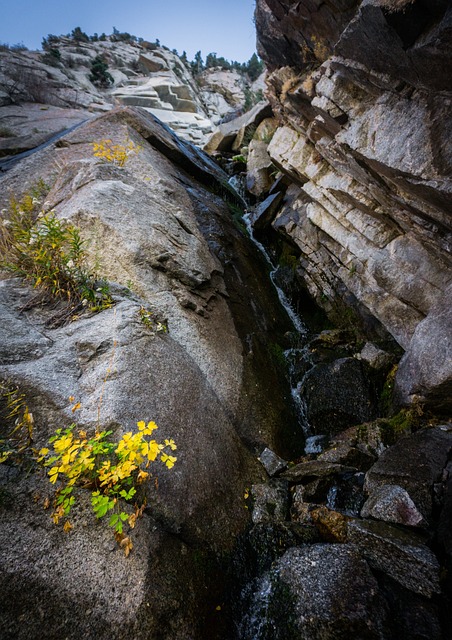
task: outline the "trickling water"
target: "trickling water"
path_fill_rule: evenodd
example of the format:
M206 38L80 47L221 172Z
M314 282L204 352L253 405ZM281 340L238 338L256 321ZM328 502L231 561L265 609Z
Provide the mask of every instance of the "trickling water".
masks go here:
M263 244L256 239L254 235L249 212L243 217L251 239L264 256L270 267L270 279L276 291L281 304L286 311L295 329L298 333L300 337L300 343L307 336L308 330L302 318L293 307L289 299L283 290L279 285L276 278L277 268L273 263L269 254ZM291 393L294 404L297 411L299 425L306 437L311 435L304 398L300 395L294 363L302 357L307 357L303 347L298 349L293 348L284 352L285 359L288 364L289 376L291 387Z
M270 276L272 282L277 292L280 301L287 313L293 324L295 329L304 337L307 333L307 328L304 322L297 312L294 309L285 293L279 286L276 281L275 275L277 271L277 267L273 263L264 245L261 243L254 237L253 230L250 218L250 213L246 213L243 218L250 236L253 242L259 249L266 259L271 269Z
M269 619L268 613L272 592L272 584L269 571L260 580L259 584L254 593L252 604L248 612L244 617L239 627L239 636L241 640L267 640L274 637L271 626L273 626Z
M230 177L228 181L229 183L243 200L246 202L246 177L241 174L237 174Z
M279 637L278 624L273 617L271 609L273 594L273 584L274 572L270 570L247 584L241 595L242 607L245 602L246 613L237 627L238 637L242 640L274 640ZM286 360L294 406L297 410L299 424L306 438L312 434L307 417L306 403L300 392L300 382L307 370L311 369L312 364L309 350L303 346L286 350L284 354ZM249 212L243 218L251 239L264 256L270 268L270 279L276 291L281 304L286 311L299 337L299 344L303 345L306 341L308 330L306 325L279 284L277 276L277 269L263 244L254 237L253 230ZM228 181L242 198L246 199L246 186L242 176L234 176Z

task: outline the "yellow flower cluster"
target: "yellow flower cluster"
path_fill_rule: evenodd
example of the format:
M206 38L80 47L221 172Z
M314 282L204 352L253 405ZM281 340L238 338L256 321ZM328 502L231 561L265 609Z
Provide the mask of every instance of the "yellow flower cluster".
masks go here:
M52 517L56 525L61 518L68 516L75 499L73 492L75 486L92 487L91 502L97 519L116 509L110 516L109 525L114 528L116 539L127 555L133 545L128 543L126 549L122 543L126 537L122 529L126 522L132 529L135 525L136 519L142 514L145 503L145 495L140 506L136 502L133 514L118 510L118 502L122 499L129 502L137 493L137 488L149 478L150 474L147 470L152 462L159 460L170 470L178 459L169 453L178 449L173 439L165 439L163 445L150 437L158 427L154 422L139 421L137 433L128 432L116 443L107 440L112 431L97 432L90 440L85 431L78 431L78 437L74 435L75 424L65 430L58 429L50 441L53 445L53 452L47 447L40 450L38 460L51 469L48 473L50 483L55 484L59 479L64 485L57 490ZM66 521L64 529L68 531L73 527Z
M137 154L143 148L139 145L136 145L133 141L129 140L124 144L114 144L111 139L105 139L98 142L93 142L93 149L94 155L118 166L123 167L131 155Z

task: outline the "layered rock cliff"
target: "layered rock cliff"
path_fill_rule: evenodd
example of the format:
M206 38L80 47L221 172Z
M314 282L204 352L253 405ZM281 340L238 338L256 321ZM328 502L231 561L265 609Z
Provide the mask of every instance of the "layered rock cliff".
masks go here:
M343 323L345 318L361 321L374 332L383 327L406 352L397 377L399 400L406 404L418 399L446 412L450 405L451 371L443 356L450 351L450 248L452 180L451 129L452 80L450 72L452 10L447 2L373 0L367 1L303 2L258 0L256 7L258 51L268 67L267 96L280 123L267 149L273 163L291 182L278 213L273 216L272 227L288 242L297 258L296 272L302 284L331 317Z

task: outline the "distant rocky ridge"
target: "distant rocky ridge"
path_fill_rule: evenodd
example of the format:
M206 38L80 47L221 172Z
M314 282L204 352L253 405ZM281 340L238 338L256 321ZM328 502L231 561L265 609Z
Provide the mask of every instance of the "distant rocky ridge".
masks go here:
M222 118L242 112L246 101L245 91L251 97L263 86L262 81L254 85L245 74L214 67L203 70L195 78L188 63L165 47L153 43L115 40L109 37L101 41L81 41L68 37L59 37L46 52L19 50L0 50L0 156L4 156L36 146L53 134L98 112L107 110L118 104L141 106L155 115L183 138L202 146ZM113 81L112 87L100 88L90 81L92 61L100 56L105 62ZM70 114L59 109L71 109Z

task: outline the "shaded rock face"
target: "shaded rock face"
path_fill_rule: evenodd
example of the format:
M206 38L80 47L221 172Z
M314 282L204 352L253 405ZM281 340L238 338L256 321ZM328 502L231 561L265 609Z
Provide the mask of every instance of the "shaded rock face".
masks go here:
M363 424L356 430L348 429L337 436L317 459L307 455L286 471L283 464L277 472L272 464L267 467L268 483L252 486L248 502L255 524L249 535L250 555L259 576L246 590L247 602L241 617L240 638L244 640L270 640L292 638L328 640L347 638L378 638L392 640L398 637L414 640L441 639L450 636L450 591L443 577L451 556L450 530L451 424L422 429L398 440L375 456L372 463L360 447L368 444ZM262 552L257 561L252 555L256 548ZM268 450L261 457L275 459Z
M452 380L450 374L450 360L449 356L452 352L452 313L450 304L452 293L452 286L449 286L444 295L434 306L429 314L416 328L408 351L400 362L396 382L396 393L401 404L408 404L413 401L420 402L437 411L446 414L451 409L452 387Z
M385 603L378 591L378 585L367 564L350 545L316 544L291 548L275 564L266 583L257 597L256 605L261 607L266 616L264 625L258 617L249 621L243 637L247 640L258 638L262 640L293 638L308 640L359 638L386 638L387 610Z
M35 419L34 446L41 448L55 429L73 422L70 395L81 401L76 423L91 431L99 421L118 436L135 429L137 420L155 420L159 426L159 441L171 436L178 443L178 460L174 469L158 471L158 491L149 488L149 508L137 527L132 555L126 560L107 527L93 521L87 493L74 515L74 535L65 535L31 496L50 496L50 486L44 473L21 474L13 467L2 467L2 553L1 625L8 637L39 637L43 612L49 637L86 638L164 638L215 637L206 617L221 600L220 558L227 557L250 518L243 504L244 488L263 474L255 456L268 444L284 455L279 441L297 423L286 401L290 395L268 354L267 339L290 328L273 292L268 288L263 263L241 231L233 225L228 207L213 191L228 193L226 176L206 155L181 141L145 111L130 106L99 117L66 136L63 144L53 145L20 162L2 178L2 207L11 191L18 196L40 178L53 185L43 208L79 226L92 264L111 281L115 305L99 314L81 317L56 329L45 323L55 315L51 308L26 307L34 292L17 280L0 280L0 378L21 387ZM121 144L128 138L143 148L121 168L92 157L92 142L105 138ZM141 322L139 310L143 305L168 323L168 333L153 332Z
M379 459L367 473L365 484L365 490L370 493L374 493L378 488L390 485L396 485L405 490L417 509L427 521L431 521L433 516L433 486L442 480L443 469L445 468L452 445L452 434L440 427L420 431L416 433L401 439L393 446L383 452Z
M452 47L451 36L452 10L446 0L427 2L340 1L332 3L258 0L256 7L258 51L270 70L266 95L280 124L267 149L271 159L293 182L272 225L299 253L297 273L309 292L331 317L343 322L349 307L369 330L381 326L407 351L407 362L400 384L402 401L409 404L415 394L450 408L450 345L444 345L445 327L436 305L441 300L450 307L450 214L452 149L450 128L451 82L447 71ZM435 327L434 341L448 347L446 365L427 353L425 339L414 335L425 317L428 327ZM441 369L440 380L424 371ZM407 382L407 367L414 378Z
M329 363L315 365L305 376L299 390L300 394L306 402L307 418L314 433L333 435L352 425L368 422L376 416L376 403L371 393L370 387L361 364L356 358L342 358Z

